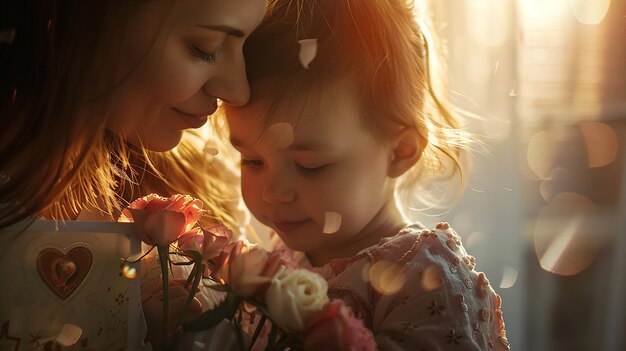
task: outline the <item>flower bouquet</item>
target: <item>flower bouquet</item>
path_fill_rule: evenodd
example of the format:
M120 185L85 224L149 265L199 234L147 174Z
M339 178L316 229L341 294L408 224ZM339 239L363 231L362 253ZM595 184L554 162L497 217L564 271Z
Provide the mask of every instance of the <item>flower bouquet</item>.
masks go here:
M132 202L124 211L120 220L134 222L140 239L147 244L157 248L163 282L163 316L169 316L168 278L170 265L192 265L185 285L190 288L178 325L180 330L187 332L197 332L213 328L225 320L229 321L235 332L238 348L242 350L251 350L253 346L270 350L300 349L313 350L324 348L331 350L375 350L375 343L371 333L342 301L329 301L327 293L327 283L321 276L296 266L289 251L279 250L269 252L244 240L232 241L232 232L224 226L219 225L204 229L196 224L204 212L200 201L187 195L175 195L169 198L152 194ZM201 285L205 287L225 293L225 299L213 309L205 312L194 320L182 323L184 317ZM162 348L167 349L168 318L162 318ZM173 263L170 258L171 254L186 258Z

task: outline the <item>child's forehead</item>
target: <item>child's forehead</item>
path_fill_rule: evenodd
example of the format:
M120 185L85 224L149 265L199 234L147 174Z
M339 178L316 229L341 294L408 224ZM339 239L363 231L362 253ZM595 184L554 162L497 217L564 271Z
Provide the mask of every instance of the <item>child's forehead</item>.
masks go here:
M286 147L291 143L312 143L336 138L351 128L357 127L360 119L358 104L345 90L330 86L326 89L313 89L309 91L278 96L272 94L271 89L260 92L245 106L241 108L227 108L227 116L231 130L231 139L237 147L253 150L266 149L279 146Z

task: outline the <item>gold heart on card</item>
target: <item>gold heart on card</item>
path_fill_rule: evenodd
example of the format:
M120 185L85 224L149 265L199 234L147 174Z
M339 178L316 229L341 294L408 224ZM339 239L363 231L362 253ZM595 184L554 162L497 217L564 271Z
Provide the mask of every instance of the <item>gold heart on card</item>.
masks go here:
M82 283L88 274L92 266L93 258L91 251L87 248L83 246L79 246L73 248L64 254L59 250L55 248L46 248L40 251L37 257L37 268L40 276L46 285L62 300L66 300Z

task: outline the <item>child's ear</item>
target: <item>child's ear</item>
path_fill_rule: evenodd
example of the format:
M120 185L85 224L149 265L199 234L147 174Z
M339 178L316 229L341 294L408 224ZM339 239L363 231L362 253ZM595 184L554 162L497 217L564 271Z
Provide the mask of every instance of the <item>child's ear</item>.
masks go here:
M400 176L403 174L418 162L426 145L416 130L403 129L393 141L391 152L391 157L388 169L388 177L395 178Z

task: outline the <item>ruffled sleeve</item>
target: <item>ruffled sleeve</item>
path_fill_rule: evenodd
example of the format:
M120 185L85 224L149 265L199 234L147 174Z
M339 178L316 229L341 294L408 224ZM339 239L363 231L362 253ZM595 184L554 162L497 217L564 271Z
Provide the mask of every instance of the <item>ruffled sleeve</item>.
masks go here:
M379 348L385 350L509 350L501 308L501 300L491 287L485 275L475 271L475 259L467 254L461 243L460 237L445 223L441 223L433 230L404 229L404 233L368 253L372 266L387 265L381 274L375 269L374 275L370 274L370 284L373 289L372 295L374 310L371 322Z
M330 263L331 269L327 275L330 297L343 299L373 332L380 350L416 350L420 351L451 350L509 350L501 308L501 300L491 287L485 275L474 270L476 260L466 252L461 243L460 237L445 223L439 223L433 231L414 226L405 227L397 236L385 239L378 245L348 260L336 260Z

